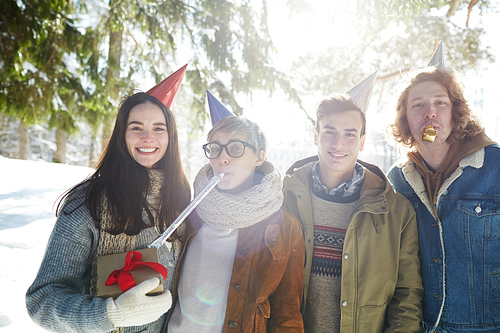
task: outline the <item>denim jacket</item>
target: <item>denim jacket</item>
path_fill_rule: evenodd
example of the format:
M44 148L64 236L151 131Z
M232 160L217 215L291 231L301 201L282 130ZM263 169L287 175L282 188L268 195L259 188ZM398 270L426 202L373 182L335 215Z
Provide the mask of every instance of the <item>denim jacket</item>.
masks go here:
M432 213L432 207L424 183L413 162L409 161L391 168L387 176L393 184L394 189L404 195L413 205L417 214L421 259L421 271L424 288L424 327L430 331L443 332L500 332L500 148L496 145L492 145L475 152L462 159L458 167L443 184L439 190L437 201L437 219Z

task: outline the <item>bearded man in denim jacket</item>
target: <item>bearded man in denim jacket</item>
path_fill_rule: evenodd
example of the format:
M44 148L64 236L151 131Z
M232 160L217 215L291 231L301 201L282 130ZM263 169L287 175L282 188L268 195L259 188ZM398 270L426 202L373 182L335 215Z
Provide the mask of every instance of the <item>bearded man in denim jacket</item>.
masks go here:
M395 122L389 128L396 140L409 149L406 161L391 168L388 177L396 190L405 196L413 205L417 215L421 260L421 272L424 288L424 316L423 325L427 332L500 332L500 185L500 148L486 136L482 126L469 107L453 71L440 66L436 68L428 68L413 76L410 83L399 97ZM430 133L424 130L430 128Z

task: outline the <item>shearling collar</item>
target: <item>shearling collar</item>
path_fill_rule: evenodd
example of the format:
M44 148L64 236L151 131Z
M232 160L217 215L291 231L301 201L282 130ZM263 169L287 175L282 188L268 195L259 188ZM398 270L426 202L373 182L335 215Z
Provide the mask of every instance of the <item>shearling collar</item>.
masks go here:
M425 205L432 214L432 206L422 178L415 166L414 162L407 160L398 165L397 167L402 169L402 172L406 180L414 190L419 198ZM446 179L440 189L439 189L437 201L439 204L440 197L449 186L463 173L463 169L467 167L480 168L484 165L485 149L483 148L461 159L455 171Z

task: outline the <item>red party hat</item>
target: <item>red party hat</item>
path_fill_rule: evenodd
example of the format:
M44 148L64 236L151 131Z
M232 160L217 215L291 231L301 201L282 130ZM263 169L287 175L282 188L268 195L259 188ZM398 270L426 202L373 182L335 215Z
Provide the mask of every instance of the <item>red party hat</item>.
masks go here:
M154 97L155 97L164 104L167 108L171 109L178 91L180 87L182 81L188 64L186 64L168 77L156 85L146 93Z

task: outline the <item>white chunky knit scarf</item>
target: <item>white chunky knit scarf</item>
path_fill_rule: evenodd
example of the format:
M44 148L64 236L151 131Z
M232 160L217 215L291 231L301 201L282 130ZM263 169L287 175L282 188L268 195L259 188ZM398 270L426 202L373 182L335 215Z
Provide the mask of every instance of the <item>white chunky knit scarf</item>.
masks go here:
M236 194L225 193L216 189L212 190L198 206L196 211L200 218L212 227L223 230L248 227L261 221L272 215L280 209L283 203L282 183L279 171L269 162L267 160L255 171L264 175L260 184L255 185L249 189ZM195 195L201 192L213 176L213 172L210 164L206 164L199 172L194 183Z

